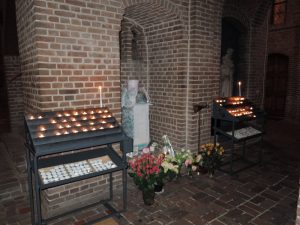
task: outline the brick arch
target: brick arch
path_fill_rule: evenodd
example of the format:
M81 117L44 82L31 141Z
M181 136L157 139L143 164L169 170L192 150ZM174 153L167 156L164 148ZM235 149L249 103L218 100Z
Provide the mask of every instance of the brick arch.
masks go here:
M126 0L122 0L123 8L124 9L131 6L136 5L143 3L152 3L157 4L161 6L166 10L171 13L176 15L181 21L183 21L182 14L176 5L169 0L130 0L132 1Z
M222 18L231 18L237 21L243 26L245 27L248 32L250 29L250 19L235 5L231 4L229 5L224 5L223 11Z

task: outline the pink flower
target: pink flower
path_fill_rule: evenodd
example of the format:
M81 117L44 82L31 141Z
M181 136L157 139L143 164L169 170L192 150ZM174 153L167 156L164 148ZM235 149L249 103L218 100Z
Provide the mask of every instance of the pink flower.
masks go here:
M187 167L192 164L192 161L189 159L188 158L185 162L185 166Z

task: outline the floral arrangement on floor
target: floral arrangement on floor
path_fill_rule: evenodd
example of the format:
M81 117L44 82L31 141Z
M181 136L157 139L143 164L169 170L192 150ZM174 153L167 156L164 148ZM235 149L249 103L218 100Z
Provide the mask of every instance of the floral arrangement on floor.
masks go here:
M164 159L160 156L156 156L152 154L148 153L144 153L144 154L136 156L131 160L129 162L129 166L130 170L129 175L133 178L134 182L138 187L141 191L142 189L144 203L147 205L151 205L154 203L155 191L154 193L155 188L155 184L156 185L162 180L163 172L161 165L163 160Z
M130 171L129 174L133 179L135 184L137 185L140 190L146 190L144 189L153 190L157 180L159 178L161 171L161 166L163 158L149 153L144 153L146 154L139 155L135 157L131 160L129 162Z
M179 172L179 166L175 163L174 162L174 158L168 155L166 156L165 156L163 161L161 165L162 169L163 167L164 178L171 180L177 176Z
M199 152L202 158L200 164L203 167L211 174L209 175L213 175L214 171L220 166L223 156L224 152L224 148L218 143L217 142L215 146L213 143L209 143L200 146L200 152Z
M192 172L196 172L199 174L200 169L203 168L208 171L211 176L216 169L220 166L224 152L224 148L217 143L216 145L210 143L208 144L201 145L200 151L196 154L192 154L190 150L182 149L179 151L164 152L159 154L155 153L155 146L151 146L148 148L144 148L140 155L133 157L129 162L129 175L133 178L134 182L143 193L143 197L145 205L150 205L154 203L155 192L158 187L163 187L166 179L170 181L174 178L180 176L181 170L184 165L187 168L188 174L192 176ZM165 140L169 140L166 136Z

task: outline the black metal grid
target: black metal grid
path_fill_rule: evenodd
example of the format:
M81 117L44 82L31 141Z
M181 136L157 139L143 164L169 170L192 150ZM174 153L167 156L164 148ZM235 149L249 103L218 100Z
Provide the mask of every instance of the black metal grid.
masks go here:
M115 210L109 205L109 201L113 199L112 173L118 171L122 171L123 185L123 212L127 207L127 172L126 153L132 152L132 139L128 138L123 132L121 127L111 113L108 108L91 108L87 109L68 110L25 115L26 151L31 212L32 224L36 224L41 225L52 219L57 218L57 216L51 218L43 219L41 211L41 191L46 189L105 174L109 174L110 194L109 199L100 202L114 213L110 215L120 215L120 211ZM39 169L89 159L102 156L109 156L116 166L115 168L111 168L104 171L98 171L67 179L44 184L39 175ZM112 143L120 143L121 155L118 154L112 147ZM57 154L68 152L68 154ZM76 211L81 209L77 209L72 211Z

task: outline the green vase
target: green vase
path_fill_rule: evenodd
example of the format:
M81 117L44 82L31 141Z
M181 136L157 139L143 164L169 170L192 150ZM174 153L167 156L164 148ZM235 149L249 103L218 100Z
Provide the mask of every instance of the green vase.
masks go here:
M142 192L143 196L143 200L145 205L150 205L154 204L155 193L154 189L144 189Z

